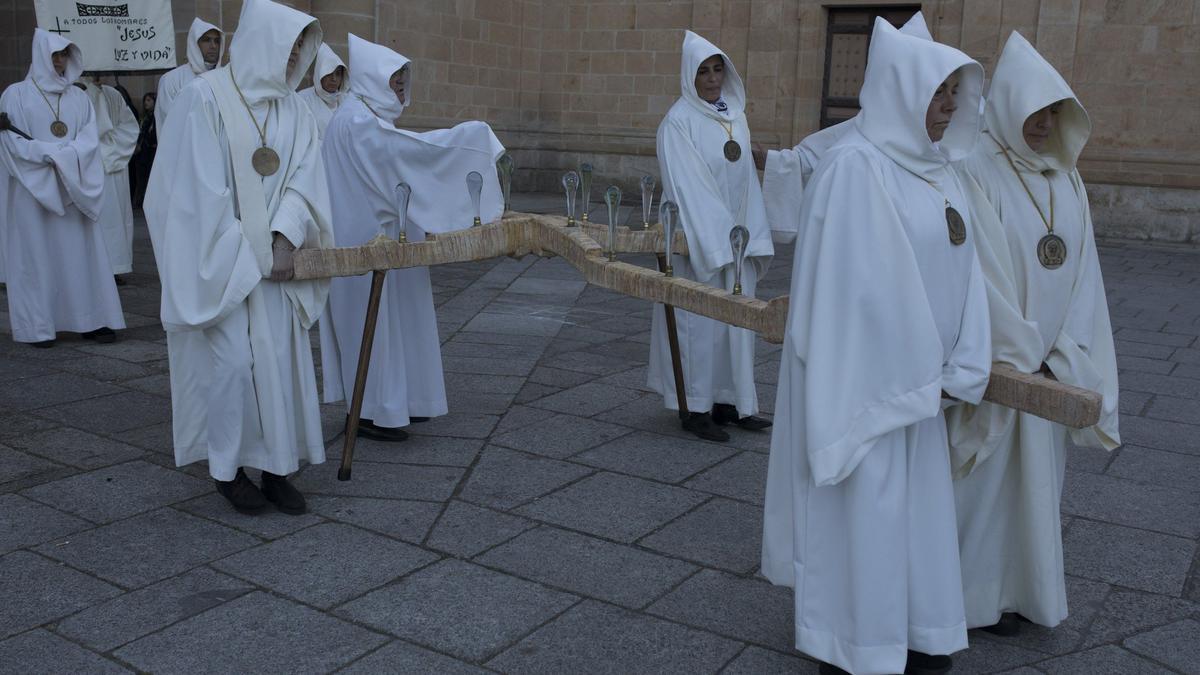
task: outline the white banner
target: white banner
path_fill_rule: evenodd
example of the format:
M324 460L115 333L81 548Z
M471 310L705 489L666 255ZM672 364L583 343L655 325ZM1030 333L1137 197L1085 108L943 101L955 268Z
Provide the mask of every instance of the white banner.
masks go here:
M176 66L175 34L170 0L35 0L36 19L39 28L60 34L74 42L82 51L85 71L133 71L170 69Z

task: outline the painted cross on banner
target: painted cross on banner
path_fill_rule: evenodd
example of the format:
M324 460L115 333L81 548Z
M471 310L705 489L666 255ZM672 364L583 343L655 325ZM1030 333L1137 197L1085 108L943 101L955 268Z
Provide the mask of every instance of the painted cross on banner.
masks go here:
M170 0L91 0L84 2L73 0L34 0L38 27L71 39L81 49L85 71L114 72L161 71L176 67L175 34Z

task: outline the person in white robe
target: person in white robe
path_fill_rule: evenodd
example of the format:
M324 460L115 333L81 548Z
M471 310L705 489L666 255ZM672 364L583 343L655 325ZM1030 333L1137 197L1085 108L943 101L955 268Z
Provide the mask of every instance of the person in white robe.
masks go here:
M303 463L324 462L324 445L309 331L326 304L328 281L293 281L292 254L296 248L330 248L333 244L327 189L315 123L294 91L314 57L322 37L319 23L312 17L269 0L246 0L230 50L230 66L205 73L181 92L162 132L144 206L162 285L161 319L167 333L172 399L174 452L178 466L205 460L221 494L239 511L257 513L271 502L287 514L304 513L304 498L285 478ZM262 469L262 489L249 480L244 468Z
M412 82L409 59L384 46L349 35L350 92L328 127L323 146L338 246L362 246L381 234L393 239L399 238L400 217L396 186L405 182L412 188L406 219L409 242L424 241L426 233L438 234L471 227L476 215L466 185L466 175L474 170L484 178L480 210L481 222L493 222L503 214L503 199L494 163L505 150L488 125L474 120L448 129L417 133L399 128L401 112L411 103ZM404 426L448 413L438 331L428 267L388 270L382 294L358 433L377 440L402 441L408 436ZM371 281L370 275L332 280L328 309L320 324L324 401L349 403L355 380Z
M6 88L0 98L0 112L7 113L12 125L34 137L29 141L10 131L0 132L0 163L4 168L1 222L10 320L14 341L41 347L52 347L58 332L80 332L84 338L108 343L116 339L114 330L126 327L101 229L97 227L105 181L94 109L85 93L72 85L82 72L82 56L78 47L68 39L37 28L33 35L31 67L25 79Z
M349 88L349 81L344 63L327 44L322 44L318 50L313 72L314 85L300 91L299 96L312 113L317 123L319 135L323 138L325 130Z
M957 49L900 33L884 20L875 23L858 118L817 168L802 208L788 322L782 354L764 507L762 572L771 582L795 589L795 647L823 662L822 672L883 673L940 673L952 665L948 655L967 646L946 426L942 410L958 401L979 403L987 386L991 354L985 284L975 250L974 213L988 206L976 187L958 180L948 161L965 157L978 138L982 67Z
M805 187L819 161L839 139L852 128L852 118L817 131L807 136L792 149L767 150L756 144L754 148L754 159L757 168L763 172L762 189L767 216L775 231L782 234L782 239L778 234L775 240L781 243L789 243L795 239L798 220ZM928 40L933 40L923 13L919 10L899 29L901 33Z
M757 174L749 152L750 134L744 111L746 100L745 88L731 59L709 41L688 30L683 39L680 80L681 96L669 111L657 130L657 153L663 185L663 200L673 201L679 209L679 223L687 238L689 254L670 261L675 275L732 291L735 273L729 231L736 225L744 225L750 233L741 285L745 296L754 297L758 278L765 273L774 251ZM727 441L730 435L720 426L733 424L749 430L763 430L771 423L756 416L759 409L754 376L754 332L691 313L675 310L688 415L683 421L683 428L706 440ZM679 410L663 306L654 306L647 385L663 396L665 408Z
M167 72L159 79L154 112L157 130L161 134L169 111L182 90L201 74L217 68L220 64L225 48L225 37L220 28L197 17L193 21L189 29L186 45L187 62Z
M102 230L113 275L132 273L132 248L134 227L128 167L136 147L140 129L137 119L117 90L96 80L85 81L86 91L95 111L101 158L105 174L105 182L100 215L98 222ZM117 284L123 283L118 277Z
M967 624L1010 636L1019 630L1020 616L1043 626L1055 626L1067 616L1060 513L1068 436L1078 445L1111 450L1119 445L1117 368L1112 333L1086 191L1075 165L1091 131L1090 119L1066 82L1024 37L1014 31L1000 55L987 98L985 133L975 150L960 167L981 186L997 217L980 221L980 257L989 288L994 361L1008 364L1024 372L1045 372L1058 380L1103 394L1102 415L1097 426L1073 431L1047 420L990 403L962 407L949 416L960 549ZM1043 248L1056 237L1062 254L1045 258Z

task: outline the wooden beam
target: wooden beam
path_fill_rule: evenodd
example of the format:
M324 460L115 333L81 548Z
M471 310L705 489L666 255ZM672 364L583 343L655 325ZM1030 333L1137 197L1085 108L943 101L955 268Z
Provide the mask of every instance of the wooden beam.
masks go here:
M588 283L646 300L664 304L757 332L768 342L783 342L789 303L787 295L767 301L738 295L681 277L666 277L657 271L619 261L608 261L601 241L607 240L607 227L591 224L567 228L564 217L511 213L498 222L436 236L435 240L402 244L381 236L362 247L296 251L295 258L295 279L354 276L373 271L481 260L502 256L521 257L528 254L562 257L578 270ZM1034 374L1022 373L1002 364L994 364L985 400L1043 417L1072 428L1085 428L1099 422L1101 395ZM618 227L617 251L623 253L657 253L663 250L663 230L657 225L641 232ZM688 249L682 230L676 233L673 250L686 254Z

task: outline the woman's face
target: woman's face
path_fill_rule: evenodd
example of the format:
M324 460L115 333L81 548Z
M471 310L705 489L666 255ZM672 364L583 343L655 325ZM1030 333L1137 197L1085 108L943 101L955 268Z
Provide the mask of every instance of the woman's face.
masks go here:
M320 83L323 90L328 93L333 94L338 92L342 85L344 77L344 67L338 66L333 72L328 74L321 78Z
M704 60L698 67L694 83L697 93L702 100L711 103L715 102L720 98L725 75L723 58L719 55L714 55Z
M1063 101L1058 101L1035 112L1026 119L1022 128L1023 137L1028 146L1036 152L1040 152L1048 140L1056 125L1059 112Z
M54 52L51 54L52 64L58 75L63 76L65 75L65 69L69 59L69 48Z
M954 113L958 109L956 100L960 76L956 71L950 75L936 90L928 107L925 122L926 131L931 141L936 143L941 141Z
M393 73L389 80L389 87L395 94L401 103L405 103L410 70L408 65Z
M155 98L148 94L143 97L143 109L147 111L152 111L155 106Z
M296 39L290 51L287 63L287 68L286 72L288 77L290 78L298 61L307 28Z

